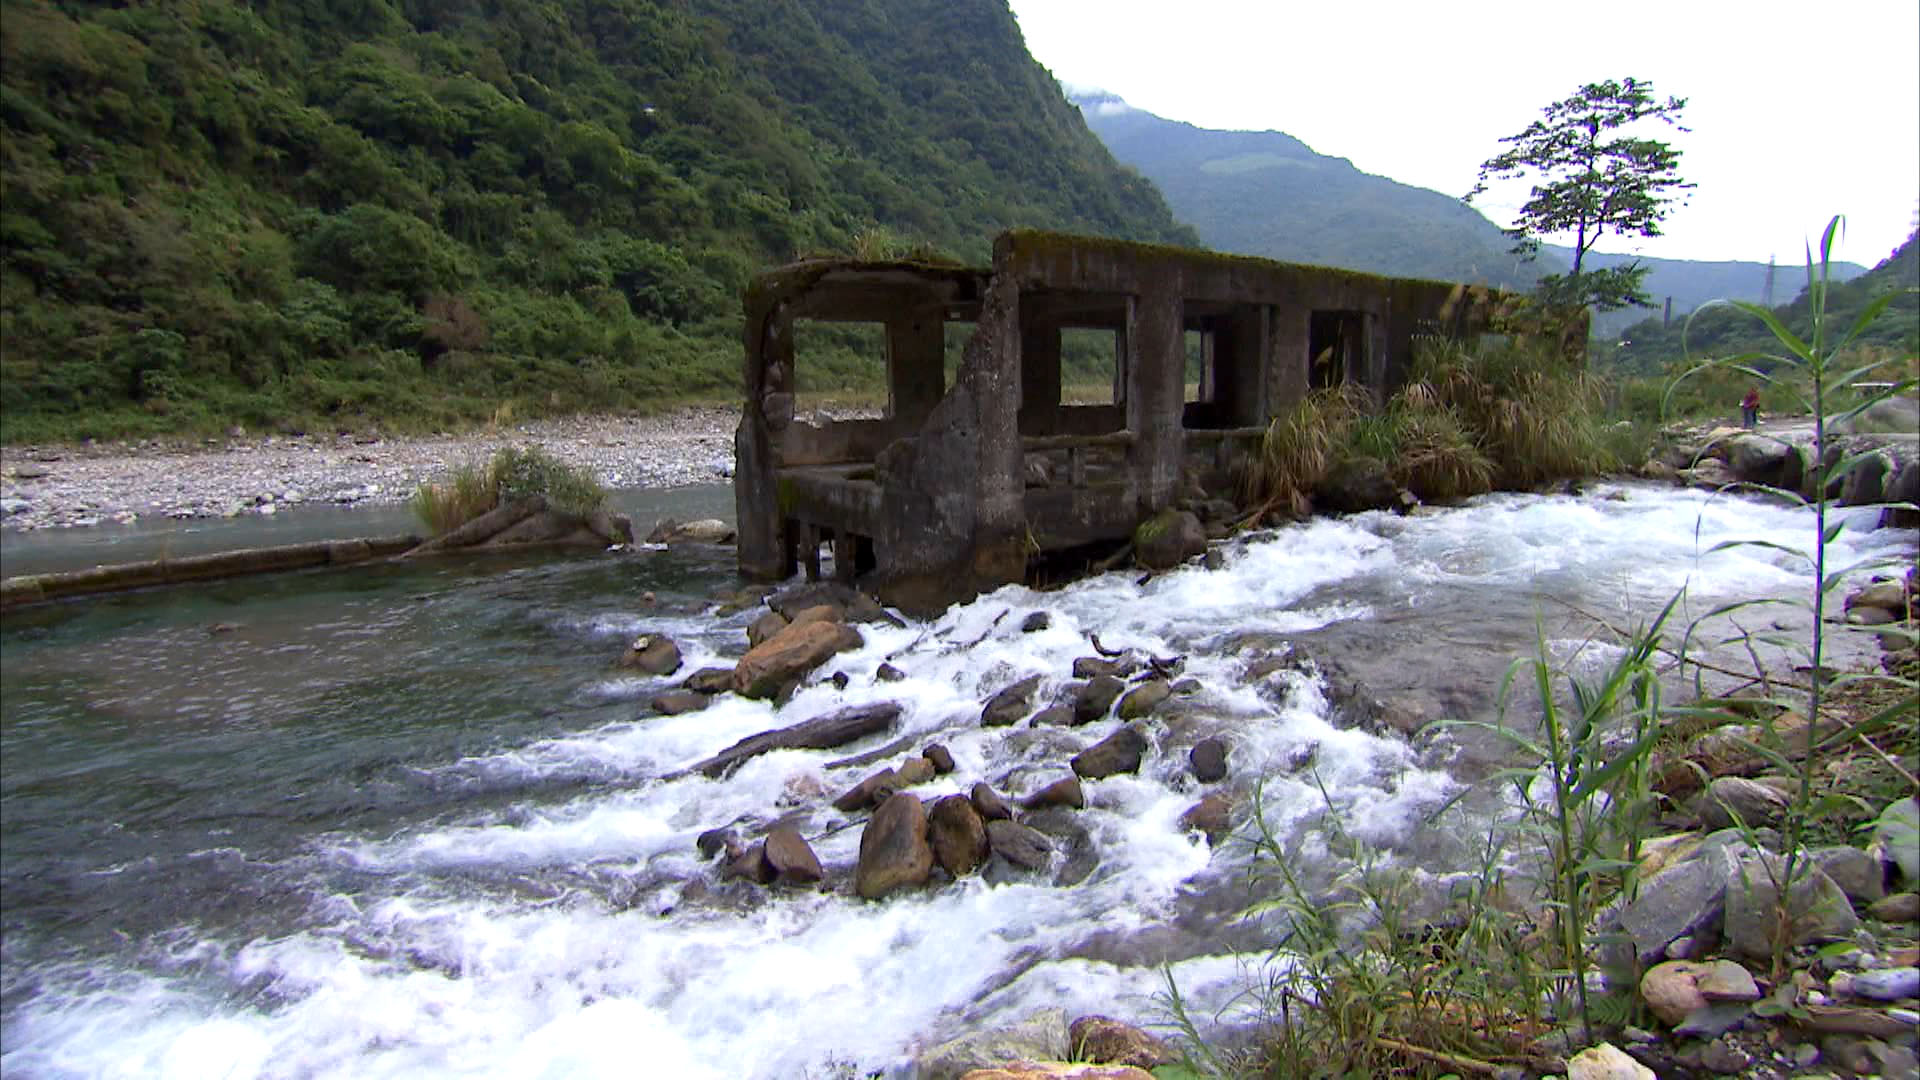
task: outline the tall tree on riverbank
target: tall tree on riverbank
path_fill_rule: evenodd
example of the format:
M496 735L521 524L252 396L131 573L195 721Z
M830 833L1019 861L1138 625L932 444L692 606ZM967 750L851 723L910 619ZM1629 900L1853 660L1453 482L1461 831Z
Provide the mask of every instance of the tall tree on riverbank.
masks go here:
M1572 236L1573 266L1567 275L1548 275L1539 283L1540 295L1553 302L1592 306L1603 311L1648 302L1639 284L1647 271L1635 263L1587 271L1585 258L1602 235L1660 236L1659 225L1694 185L1678 175L1679 152L1664 142L1626 130L1655 121L1685 132L1679 121L1686 99L1655 97L1650 83L1630 78L1584 85L1570 97L1545 107L1543 116L1516 135L1501 139L1510 148L1482 163L1475 188L1463 198L1467 203L1488 190L1490 182L1537 177L1530 196L1507 233L1516 241L1514 252L1532 256L1543 238Z

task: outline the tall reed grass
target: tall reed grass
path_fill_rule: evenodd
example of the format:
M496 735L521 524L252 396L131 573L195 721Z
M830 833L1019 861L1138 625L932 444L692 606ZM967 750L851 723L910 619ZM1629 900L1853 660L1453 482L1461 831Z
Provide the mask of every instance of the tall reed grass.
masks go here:
M604 508L607 491L589 472L566 464L540 448L502 447L484 463L468 462L453 467L443 481L418 485L409 505L434 537L443 535L504 503L531 494L542 494L554 510L582 518Z

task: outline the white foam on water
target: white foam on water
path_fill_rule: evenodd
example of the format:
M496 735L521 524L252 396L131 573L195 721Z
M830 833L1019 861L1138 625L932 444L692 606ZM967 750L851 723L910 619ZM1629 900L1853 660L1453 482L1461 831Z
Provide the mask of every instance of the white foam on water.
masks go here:
M1051 593L1009 586L922 624L863 626L865 644L822 668L847 674L846 690L815 681L782 707L725 696L704 712L610 724L424 767L430 773L541 781L586 778L597 786L451 821L421 821L393 835L331 834L314 841L316 879L350 868L353 892L319 887L309 922L280 935L207 947L172 967L119 959L39 972L40 988L14 1011L2 1063L10 1074L61 1076L565 1076L644 1072L687 1077L794 1077L837 1061L882 1069L967 1026L1010 1022L1041 1006L1155 1021L1166 978L1158 965L1125 966L1073 955L1091 936L1151 929L1177 909L1184 890L1229 859L1177 825L1197 796L1180 749L1150 749L1139 774L1087 783L1089 807L1076 815L1101 859L1078 886L971 879L869 904L847 895L860 830L825 804L841 789L894 757L856 768L828 768L836 758L901 737L947 744L959 769L915 791L929 799L1000 777L1015 797L1064 772L1065 755L1118 729L1111 717L1080 729L980 729L981 702L1020 677L1042 675L1035 709L1053 699L1096 633L1105 647L1186 659L1185 673L1201 683L1198 712L1233 732L1236 775L1267 777L1261 809L1281 834L1333 804L1353 835L1391 850L1459 786L1445 771L1422 767L1405 743L1330 724L1323 686L1285 671L1265 689L1240 685L1247 658L1209 647L1245 630L1284 634L1371 616L1380 604L1415 610L1445 589L1505 590L1519 614L1539 591L1648 616L1683 583L1705 602L1803 587L1792 561L1764 548L1710 551L1733 537L1804 544L1808 515L1776 506L1635 486L1573 498L1490 497L1432 515L1325 520L1226 546L1223 569L1106 575ZM746 909L698 900L680 881L711 872L692 853L697 833L744 817L763 822L798 811L837 892L782 892ZM889 701L903 706L892 733L837 751L777 751L751 760L721 780L682 771L743 737L839 708ZM1233 1023L1236 995L1251 983L1284 976L1285 958L1202 955L1169 965L1191 1010ZM717 642L745 621L636 616L575 628L594 638L669 631L696 665L718 660ZM511 883L587 865L644 892L620 904L583 887L517 891ZM1911 534L1847 532L1834 547L1836 565L1874 554L1911 557ZM1591 643L1555 642L1590 665L1611 657ZM1311 747L1317 781L1288 767ZM1023 634L1026 615L1047 611L1049 627ZM906 672L899 683L874 679L883 662ZM587 672L582 686L608 685L605 672Z

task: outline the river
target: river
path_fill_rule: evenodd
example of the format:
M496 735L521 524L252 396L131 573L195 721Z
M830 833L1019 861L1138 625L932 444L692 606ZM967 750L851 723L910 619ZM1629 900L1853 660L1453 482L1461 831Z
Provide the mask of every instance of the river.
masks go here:
M1806 577L1774 548L1712 549L1728 538L1805 545L1810 516L1770 504L1634 484L1571 497L1493 496L1406 518L1374 513L1262 533L1224 545L1224 566L1158 575L1112 573L1045 594L1011 586L927 622L866 626L867 645L832 662L848 684L810 684L782 708L726 697L704 712L656 718L643 703L673 680L628 677L610 663L636 633L666 632L682 644L689 671L739 655L753 611L716 612L734 582L729 548L484 556L264 577L88 600L9 614L0 630L0 801L6 841L0 848L0 1064L9 1077L828 1076L837 1064L897 1071L917 1047L1047 1005L1153 1021L1166 970L1203 1009L1223 1003L1247 976L1236 950L1261 946L1271 928L1234 921L1237 848L1212 849L1176 824L1199 794L1180 748L1206 732L1230 737L1235 788L1266 778L1266 813L1281 830L1318 812L1322 795L1291 767L1310 746L1321 783L1353 830L1395 856L1442 874L1459 853L1421 820L1485 765L1452 739L1371 734L1330 720L1325 682L1296 674L1248 684L1249 643L1297 641L1415 715L1485 715L1501 669L1542 634L1557 660L1579 669L1608 657L1592 617L1623 626L1648 619L1684 584L1691 614L1737 598L1802 596ZM1139 774L1089 783L1077 883L973 878L870 904L850 895L858 823L826 805L872 767L827 767L850 749L769 753L722 780L669 776L744 736L849 704L900 702L899 735L947 744L959 768L915 791L930 799L985 779L1016 795L1064 772L1066 756L1116 727L980 729L979 702L1029 672L1060 686L1093 632L1112 646L1180 656L1202 689L1148 724L1155 742ZM705 828L789 819L814 843L833 888L799 893L721 882L693 848ZM1843 532L1833 558L1913 560L1913 532ZM56 569L61 539L7 537L8 560ZM283 522L226 525L220 542L259 543ZM715 489L677 496L678 517L723 502ZM646 523L667 505L637 494L624 507ZM302 528L374 521L358 510ZM156 532L139 544L184 545L181 534ZM889 656L905 680L873 678ZM1052 625L1022 633L1035 610Z

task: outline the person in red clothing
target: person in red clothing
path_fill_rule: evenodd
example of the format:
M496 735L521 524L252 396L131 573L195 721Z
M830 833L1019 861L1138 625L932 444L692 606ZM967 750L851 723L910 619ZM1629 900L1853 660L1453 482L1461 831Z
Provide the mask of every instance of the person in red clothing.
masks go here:
M1760 401L1760 393L1757 386L1749 389L1740 402L1742 417L1742 428L1751 429L1756 426Z

